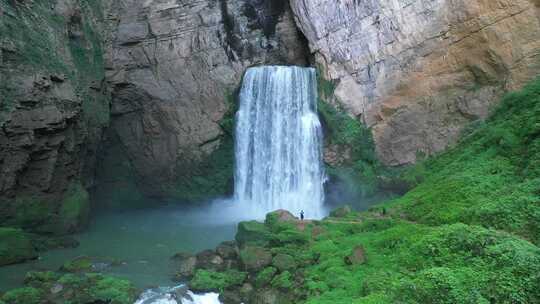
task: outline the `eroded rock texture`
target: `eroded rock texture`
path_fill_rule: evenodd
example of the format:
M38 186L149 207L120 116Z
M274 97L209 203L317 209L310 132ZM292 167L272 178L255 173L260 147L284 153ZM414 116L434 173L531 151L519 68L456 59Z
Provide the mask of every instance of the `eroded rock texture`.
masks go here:
M109 96L104 86L104 70L102 58L102 28L98 23L101 7L78 0L61 0L57 1L0 1L0 225L10 225L33 229L46 225L46 232L69 232L62 229L73 230L80 223L74 222L63 228L63 214L68 213L77 218L87 202L85 190L79 185L91 186L96 152L102 131L108 123L109 111ZM78 197L68 202L65 198L72 195Z
M113 4L112 20L116 25L113 45L108 57L110 63L108 77L113 89L112 123L111 130L116 134L122 149L135 170L140 185L149 193L158 196L167 196L181 188L180 198L190 191L185 185L199 173L199 164L223 144L224 130L221 123L232 105L227 99L237 87L246 68L256 64L306 64L307 46L296 27L287 1L270 1L248 0L233 1L221 0L153 0L149 1L123 0Z
M457 139L462 128L471 121L485 118L494 104L505 91L519 87L540 72L540 41L539 2L529 0L391 0L290 0L299 26L309 41L310 48L315 54L317 63L325 69L326 77L337 82L335 94L338 100L347 110L372 127L378 155L388 165L400 165L414 162L419 154L432 154L442 150Z

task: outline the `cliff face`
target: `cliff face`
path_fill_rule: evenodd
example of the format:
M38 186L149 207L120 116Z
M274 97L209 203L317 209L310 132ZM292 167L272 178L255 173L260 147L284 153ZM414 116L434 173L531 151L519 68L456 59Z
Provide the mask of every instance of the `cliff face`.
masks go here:
M101 7L95 2L72 0L54 1L0 1L0 214L0 225L12 225L45 232L68 232L77 228L84 222L88 207L88 196L81 184L91 187L96 152L102 130L108 124L109 96L103 84L104 74L102 47Z
M457 0L378 1L366 0L290 0L299 26L309 41L310 48L326 77L337 85L335 93L338 102L372 128L378 155L388 165L400 165L415 162L418 155L429 155L442 150L457 139L464 126L474 120L486 118L494 103L503 92L519 87L540 72L540 6L538 1L522 0L481 0L475 1Z
M223 120L232 118L232 103L227 101L237 87L246 68L256 64L290 64L305 65L309 51L296 27L287 1L262 1L192 0L186 1L164 0L143 1L133 0L123 0L114 2L110 19L115 25L113 45L108 54L109 67L108 76L113 92L111 136L115 138L108 149L114 150L114 144L119 144L138 178L139 185L144 186L146 192L158 196L169 195L173 192L189 192L189 187L199 187L190 183L194 176L204 175L199 165L227 141ZM227 148L232 151L232 144ZM233 158L227 161L232 164ZM179 193L178 197L185 198Z

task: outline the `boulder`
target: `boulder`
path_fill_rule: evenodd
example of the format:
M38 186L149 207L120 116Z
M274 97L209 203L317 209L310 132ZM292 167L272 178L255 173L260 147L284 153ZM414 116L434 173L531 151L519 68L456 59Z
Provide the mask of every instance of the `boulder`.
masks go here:
M352 211L350 206L346 205L332 211L330 214L331 217L341 218L345 217L350 214L351 214Z
M253 301L249 303L254 304L292 304L293 302L289 299L288 299L286 295L275 289L266 289L256 293L253 297Z
M206 250L201 252L196 255L196 266L197 268L213 270L223 270L224 266L224 261L222 257L218 255L215 251L211 250Z
M235 259L238 255L238 248L235 241L227 241L223 242L216 247L216 251L218 255L222 257L224 259Z
M269 250L262 247L254 246L247 246L240 251L240 256L241 262L245 269L246 270L255 272L261 270L272 263L272 256Z
M294 269L297 267L297 263L296 263L294 258L287 254L279 253L273 258L272 265L275 266L281 272Z
M93 267L93 263L91 258L87 256L81 256L74 259L63 264L61 268L62 271L74 273L81 272L90 272L94 270Z
M366 261L366 256L364 247L362 245L358 245L353 249L352 253L344 258L345 263L348 265L355 265L364 264Z
M255 285L257 288L261 288L266 286L269 285L272 280L278 271L276 267L274 267L270 266L258 273L255 279Z
M197 264L197 259L194 255L187 253L177 253L172 259L178 263L178 270L175 275L174 279L179 281L190 278L194 275Z
M291 213L289 211L280 209L269 213L266 216L265 223L268 225L272 225L276 223L291 222L298 220L298 218L296 217Z
M247 244L252 245L263 246L267 245L271 237L271 233L264 224L256 221L248 221L244 222L239 222L238 227L237 233L235 238L237 242L240 247L247 245Z
M0 266L18 263L37 258L38 256L36 251L27 235L21 229L7 228L0 228Z

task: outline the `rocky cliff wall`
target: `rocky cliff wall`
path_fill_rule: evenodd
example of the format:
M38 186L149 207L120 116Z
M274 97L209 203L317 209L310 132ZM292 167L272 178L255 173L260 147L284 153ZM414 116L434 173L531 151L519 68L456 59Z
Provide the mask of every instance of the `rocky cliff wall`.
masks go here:
M207 194L223 194L232 177L233 151L230 124L234 114L231 98L246 68L258 64L307 64L308 49L300 32L296 28L288 1L228 0L153 0L149 1L124 0L114 2L109 18L114 27L112 47L108 54L108 78L113 92L111 138L116 138L106 150L122 150L126 162L131 164L138 185L148 194L160 197L169 196L189 200L201 199ZM105 151L104 157L114 158L119 154ZM127 180L119 181L119 185L132 184Z
M440 151L456 141L463 127L472 121L485 118L500 95L507 90L518 88L540 72L540 6L538 1L522 0L396 0L290 0L298 25L309 41L310 48L326 78L336 84L335 97L352 114L372 128L378 155L387 165L400 165L415 162L418 155L430 155Z
M88 212L88 196L85 189L91 186L96 152L103 128L108 124L110 97L104 85L103 42L102 9L100 1L59 0L23 1L1 0L0 5L0 214L0 225L21 226L32 230L60 233L76 230L84 222Z

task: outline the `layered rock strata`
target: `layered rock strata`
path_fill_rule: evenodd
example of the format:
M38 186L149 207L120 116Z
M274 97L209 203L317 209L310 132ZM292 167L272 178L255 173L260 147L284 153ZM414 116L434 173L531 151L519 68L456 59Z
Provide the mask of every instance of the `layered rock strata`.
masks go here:
M116 23L112 48L108 55L109 64L108 79L113 90L113 98L111 130L116 134L122 149L133 167L139 184L146 192L156 196L175 196L186 199L185 193L190 191L189 187L199 188L188 183L195 176L207 174L199 166L228 139L223 136L230 136L231 129L223 126L224 117L232 120L233 114L231 96L239 84L245 68L258 64L288 64L305 65L308 52L302 36L296 28L288 1L261 1L193 0L185 1L161 0L146 1L125 0L114 2L111 20ZM207 189L211 192L217 189Z
M338 102L352 114L372 128L378 155L387 165L401 165L415 162L418 155L431 155L444 149L456 140L464 126L475 120L486 118L501 94L511 89L517 89L540 72L540 26L538 1L524 0L477 1L425 0L390 1L352 0L290 0L298 25L309 41L310 49L315 55L317 64L322 68L325 77L336 84L335 94Z

